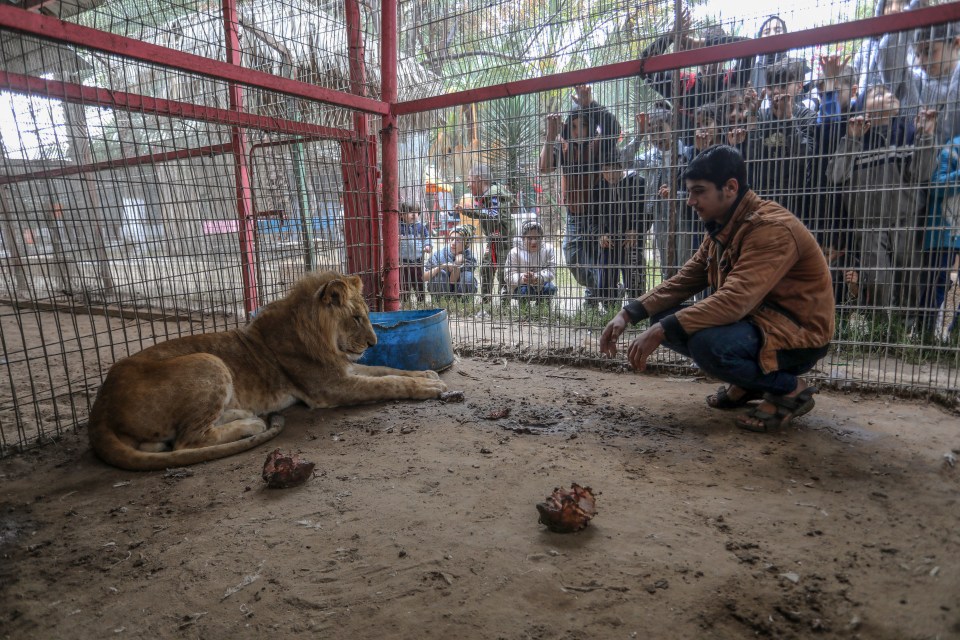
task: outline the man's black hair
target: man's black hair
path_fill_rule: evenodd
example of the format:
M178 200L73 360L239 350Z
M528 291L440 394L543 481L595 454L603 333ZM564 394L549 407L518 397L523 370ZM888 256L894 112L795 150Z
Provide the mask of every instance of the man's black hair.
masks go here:
M699 127L704 120L710 120L715 125L721 124L721 114L716 103L710 102L697 107L694 113L695 122Z
M566 141L571 139L570 132L572 121L582 119L586 121L591 137L609 137L618 138L621 132L619 123L615 115L594 101L589 106L577 106L568 112L563 124L561 135Z
M654 127L658 127L665 125L673 127L673 114L669 103L662 101L654 105L654 108L647 112L647 120L648 126Z
M536 230L542 235L544 231L542 225L536 220L529 220L524 222L521 228L521 237L524 236L531 231Z
M611 138L604 138L600 140L598 158L600 167L611 167L615 166L619 168L623 168L624 162L620 151L617 146L616 140Z
M739 194L748 190L746 166L743 158L737 149L728 145L715 145L704 150L688 164L683 176L684 180L705 180L711 182L720 190L730 178L735 178L739 186Z
M778 85L801 81L805 78L806 64L804 60L793 58L783 58L765 69L765 78L768 85Z

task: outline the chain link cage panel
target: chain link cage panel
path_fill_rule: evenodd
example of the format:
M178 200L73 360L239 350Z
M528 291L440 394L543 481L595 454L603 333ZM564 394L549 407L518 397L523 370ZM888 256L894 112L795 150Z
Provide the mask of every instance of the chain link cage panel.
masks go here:
M0 389L0 456L48 441L84 422L103 377L112 362L160 341L191 334L232 329L245 323L260 307L284 295L291 284L307 270L328 269L361 274L371 296L378 293L373 275L379 264L377 150L373 138L356 132L378 130L380 120L340 108L149 64L0 32L7 86L0 86L0 327L4 377ZM33 91L21 78L30 76L46 78L46 92Z
M748 184L763 198L777 201L801 219L820 244L832 275L838 327L831 351L809 375L824 383L955 398L960 374L960 291L960 220L953 212L960 175L960 96L955 85L957 25L943 24L865 40L843 41L552 91L456 106L411 117L401 138L401 195L429 231L420 282L408 275L404 283L405 306L444 306L451 312L455 342L463 352L600 364L599 336L607 322L629 301L676 273L697 249L705 235L704 225L688 204L683 168L712 144L731 144L746 158ZM658 54L728 42L744 30L747 19L697 20L693 10L678 29L636 41ZM469 233L459 283L453 287L438 266L450 260L450 243L464 227ZM660 348L653 360L677 373L698 373L692 360ZM865 15L862 7L837 3L819 14L820 25ZM484 74L525 74L521 64L501 66L493 55L477 65ZM761 22L756 34L782 32L799 13ZM450 90L460 86L452 61L445 67ZM478 19L471 46L484 47L482 21ZM531 231L539 248L527 245L524 230ZM505 9L501 3L476 12Z
M236 26L243 51L241 66L339 91L359 93L358 82L369 97L379 97L379 48L380 20L378 3L295 0L258 0L237 4ZM178 51L220 61L226 61L226 49L223 8L220 2L120 0L100 3L95 0L43 2L44 13L78 25L154 44ZM350 78L351 56L364 62L365 78ZM356 26L355 41L347 34L351 11L355 12Z

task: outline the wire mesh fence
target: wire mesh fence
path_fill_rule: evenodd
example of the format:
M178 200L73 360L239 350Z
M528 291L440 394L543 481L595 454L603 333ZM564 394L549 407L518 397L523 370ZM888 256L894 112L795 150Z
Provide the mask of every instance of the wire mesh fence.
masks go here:
M376 129L378 120L344 108L147 61L5 31L0 33L2 171L0 175L0 252L2 291L0 298L4 375L0 393L0 456L48 441L85 419L103 376L114 361L159 341L193 333L230 329L242 324L261 306L277 298L306 270L331 269L360 273L372 284L379 229L370 225L370 211L377 211L376 148L364 127ZM258 14L260 29L248 29L247 64L276 72L264 51L276 53L288 77L313 71L318 60L273 39L265 16ZM123 33L169 45L170 28L210 30L212 17L201 12L135 34L129 20ZM197 36L186 49L215 58L222 53L224 21L218 17L219 38ZM329 52L327 83L339 89L352 80L350 69L335 60L338 50ZM81 24L90 15L70 15Z
M581 87L457 105L435 112L407 135L408 148L427 152L404 155L404 176L423 176L402 194L433 234L422 257L424 284L408 279L407 305L442 304L454 313L456 341L469 349L498 354L599 361L597 334L626 301L671 276L696 251L706 232L696 213L687 206L683 170L700 152L716 144L733 144L747 160L749 185L762 197L778 201L803 221L820 242L833 277L839 327L832 351L814 375L838 383L955 395L957 387L957 312L958 230L951 214L956 150L956 30L948 24L704 63ZM681 51L695 51L858 18L907 11L907 5L871 6L841 3L796 8L778 15L724 15L718 6L687 9L676 4L585 4L521 8L509 3L482 3L463 10L441 5L400 14L410 19L406 53L429 62L445 91L464 91L476 84L525 81L547 71L569 71ZM451 232L463 226L469 234L462 260L472 271L465 284L449 285L436 263L450 262ZM677 366L693 364L664 351L660 361Z
M820 104L809 107L798 78L780 118L774 112L781 94L763 96L750 87L725 89L687 112L664 108L661 97L637 101L639 79L605 83L580 90L581 110L574 91L514 98L457 108L436 114L445 127L420 130L431 153L405 161L419 165L425 181L407 196L422 210L419 215L434 232L423 262L427 293L444 293L430 282L438 261L449 261L450 231L466 227L470 232L465 261L473 266L478 284L451 288L458 341L476 349L485 344L498 354L600 360L596 345L599 330L626 303L672 275L693 255L706 233L696 213L686 206L684 165L713 144L733 143L747 160L748 182L761 196L780 202L804 221L820 242L832 271L839 322L834 351L821 365L816 375L837 382L950 392L957 388L956 226L933 217L949 188L953 147L943 144L946 113L904 115L854 111L829 119ZM850 117L873 123L859 138L843 131ZM890 93L877 89L863 92L866 100L896 100ZM954 238L944 246L930 245L932 237ZM587 131L575 131L578 119L591 122ZM489 222L490 215L510 218L508 224ZM685 364L665 351L665 362ZM560 103L567 102L561 116L552 115Z
M580 2L552 3L401 2L397 16L399 97L408 102L686 51L700 56L678 67L563 89L489 92L439 108L412 108L399 118L400 302L406 308L447 308L459 352L599 364L598 334L623 305L674 275L704 239L704 225L688 205L683 168L712 144L732 144L746 158L749 184L761 197L777 200L804 222L820 243L832 274L837 313L836 340L811 375L834 384L948 395L960 388L960 329L957 325L960 222L955 211L960 159L957 117L960 41L952 23L850 40L793 42L790 49L711 61L710 49L907 9L901 4L809 3L770 17L719 4ZM47 440L83 422L106 368L119 358L165 338L238 326L307 270L334 269L363 275L371 304L381 304L385 267L376 138L381 119L251 79L252 84L201 72L179 57L174 64L0 30L0 199L2 355L6 374L0 395L0 456ZM240 3L235 21L241 54L232 59L222 11L191 3L43 4L46 11L72 23L288 79L373 98L380 95L378 7L360 3ZM662 349L656 364L678 372L697 371L692 361Z

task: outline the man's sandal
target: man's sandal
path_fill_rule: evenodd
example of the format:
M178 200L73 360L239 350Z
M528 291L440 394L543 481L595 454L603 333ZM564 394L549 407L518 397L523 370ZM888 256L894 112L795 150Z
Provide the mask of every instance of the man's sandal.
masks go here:
M737 399L733 399L729 394L729 386L720 386L716 393L706 397L706 403L711 408L725 410L739 408L745 406L750 402L755 400L759 400L763 398L763 393L755 390L745 390L742 396Z
M815 405L813 395L820 391L815 387L811 386L806 388L795 396L780 396L767 393L763 395L763 400L772 404L776 407L775 413L769 413L758 406L735 418L735 424L739 427L752 432L771 432L784 426L792 420L809 412ZM754 424L758 420L760 425Z

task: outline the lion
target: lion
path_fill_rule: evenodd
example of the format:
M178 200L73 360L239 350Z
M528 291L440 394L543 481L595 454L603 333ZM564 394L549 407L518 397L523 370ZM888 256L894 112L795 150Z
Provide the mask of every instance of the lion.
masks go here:
M439 397L447 388L434 371L407 371L359 364L355 362L367 348L377 343L359 277L328 272L308 274L296 283L286 297L264 307L250 324L234 330L178 338L162 342L113 364L95 400L89 419L89 436L93 452L105 462L129 470L157 470L213 460L251 449L278 435L284 426L278 412L300 401L311 408L326 408L399 399L427 399ZM260 416L269 416L269 426Z

